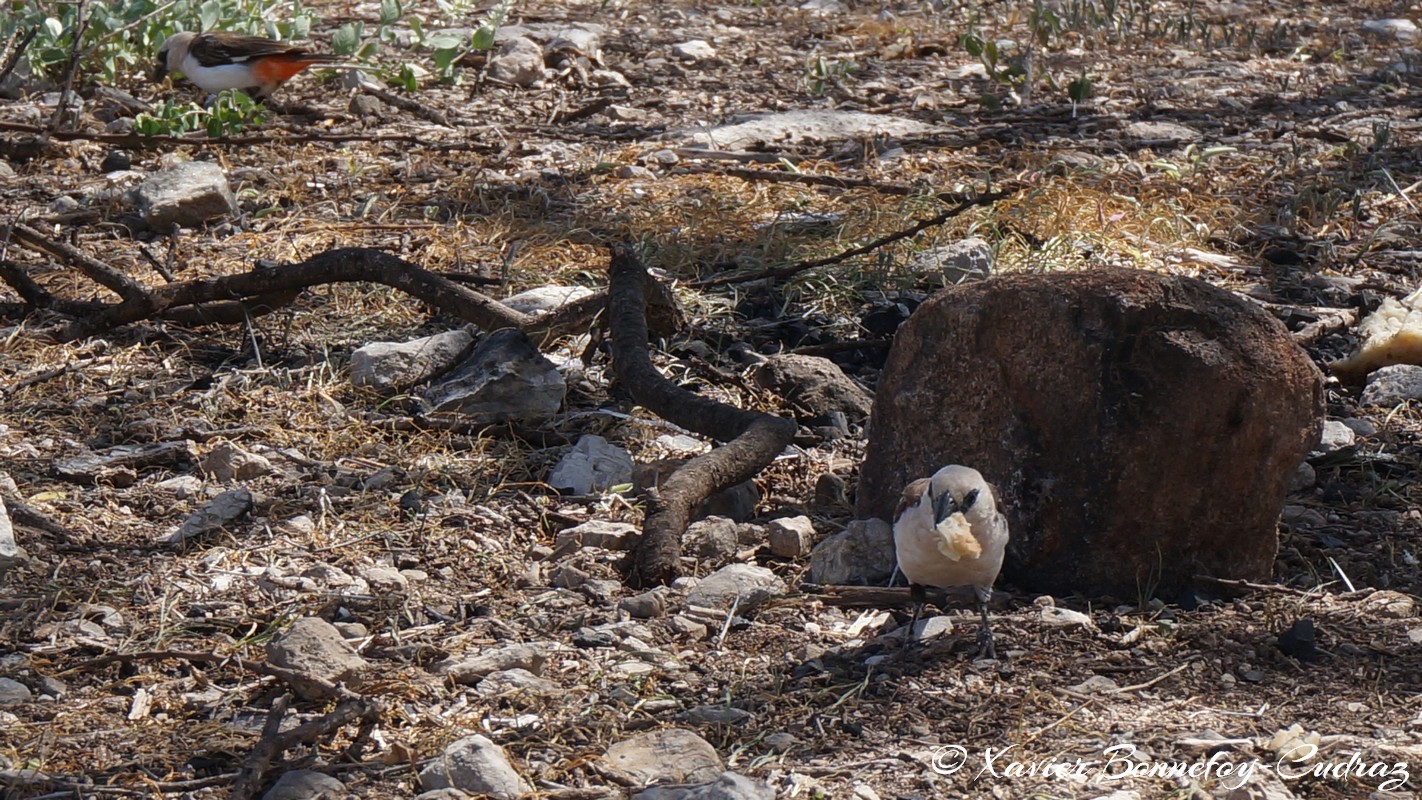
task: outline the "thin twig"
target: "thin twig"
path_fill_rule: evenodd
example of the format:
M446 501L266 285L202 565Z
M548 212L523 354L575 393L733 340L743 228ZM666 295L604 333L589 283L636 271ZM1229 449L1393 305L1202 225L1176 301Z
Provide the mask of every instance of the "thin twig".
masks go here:
M1181 672L1193 664L1193 660L1181 664L1175 668L1155 678L1141 683L1114 689L1111 693L1120 694L1136 691L1152 687Z
M1061 725L1083 710L1090 708L1093 704L1093 700L1086 700L1077 704L1073 709L1053 722L1036 731L1033 735L1021 742L1016 744L1023 749L1049 731Z
M753 273L735 273L693 282L688 285L693 288L705 288L714 286L763 280L775 280L787 278L807 270L839 263L855 257L867 254L901 240L909 238L927 229L939 226L972 208L987 205L1015 194L1020 186L999 191L987 193L973 199L964 201L933 217L921 220L908 228L881 237L865 244L828 257L799 262L786 266Z
M128 24L112 31L99 38L95 43L85 50L84 54L86 58L96 52L103 44L116 37L135 29L149 20L165 12L176 4L178 0L170 0L147 14Z
M364 84L360 87L363 92L377 98L386 103L414 114L426 120L445 127L455 127L444 113L411 99L403 97L373 85Z
M811 355L822 356L844 352L851 352L861 350L880 350L887 349L892 346L894 339L891 337L882 339L871 339L849 340L812 345L806 345L792 349L790 353L796 355Z
M0 68L0 86L7 79L19 62L26 50L36 37L39 31L39 27L28 29L14 51L8 59L3 68Z
M552 114L548 120L548 124L564 124L592 116L604 110L614 104L618 98L610 96L604 96L595 99L589 103L579 108L571 110L565 110L561 109Z
M1195 575L1193 580L1205 582L1229 588L1278 593L1300 596L1313 596L1315 592L1296 589L1278 584L1266 584L1237 579L1227 579L1204 575Z
M724 175L754 182L789 183L843 189L867 189L884 194L907 196L928 196L947 202L958 203L973 199L961 193L951 192L934 192L924 186L902 183L888 183L865 178L854 178L765 169L759 169L737 166L725 166L706 164L687 164L681 170L694 174L711 174Z
M65 70L65 81L55 110L47 126L46 135L51 134L58 129L67 110L80 58L80 44L88 26L87 5L89 0L79 0L76 13L76 23L69 57Z

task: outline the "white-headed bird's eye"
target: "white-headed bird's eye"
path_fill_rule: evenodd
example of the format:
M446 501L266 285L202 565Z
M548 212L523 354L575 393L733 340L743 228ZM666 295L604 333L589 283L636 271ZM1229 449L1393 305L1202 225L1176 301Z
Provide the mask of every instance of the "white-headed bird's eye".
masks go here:
M959 505L962 511L966 511L971 508L979 497L979 489L975 488L967 493Z

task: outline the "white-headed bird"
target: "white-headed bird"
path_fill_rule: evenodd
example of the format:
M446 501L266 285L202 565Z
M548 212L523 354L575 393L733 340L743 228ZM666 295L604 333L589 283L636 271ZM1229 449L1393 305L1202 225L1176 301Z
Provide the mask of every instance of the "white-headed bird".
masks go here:
M179 72L205 91L215 93L227 89L241 89L257 100L265 99L283 83L311 66L339 66L340 57L313 53L306 48L263 37L246 35L223 31L212 31L204 33L182 32L174 34L165 41L158 53L155 80L161 81L171 72Z
M969 585L975 589L982 617L978 638L979 658L995 658L995 646L988 618L988 605L994 583L1000 571L1009 537L1007 521L999 509L995 490L976 469L951 464L938 470L932 477L915 480L906 487L897 510L893 530L899 568L909 581L915 606L905 642L910 639L925 602L924 586L943 588Z

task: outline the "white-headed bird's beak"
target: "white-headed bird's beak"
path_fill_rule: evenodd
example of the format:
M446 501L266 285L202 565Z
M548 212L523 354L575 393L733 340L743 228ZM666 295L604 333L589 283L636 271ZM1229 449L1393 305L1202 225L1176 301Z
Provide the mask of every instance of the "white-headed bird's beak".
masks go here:
M934 515L935 523L940 525L944 522L954 513L958 510L957 504L950 492L945 492L934 499Z

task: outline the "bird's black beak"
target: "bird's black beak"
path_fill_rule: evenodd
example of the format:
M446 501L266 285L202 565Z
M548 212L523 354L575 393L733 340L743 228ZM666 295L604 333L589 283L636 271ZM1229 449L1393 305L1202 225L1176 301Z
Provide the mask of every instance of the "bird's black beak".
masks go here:
M169 72L167 61L167 52L163 51L158 54L158 60L153 75L155 82L162 82L167 76Z
M940 524L959 509L950 491L945 493L936 498L934 502L934 509L935 523Z

